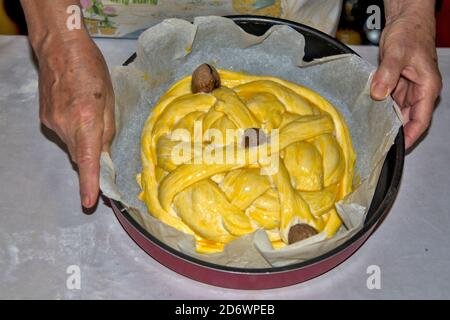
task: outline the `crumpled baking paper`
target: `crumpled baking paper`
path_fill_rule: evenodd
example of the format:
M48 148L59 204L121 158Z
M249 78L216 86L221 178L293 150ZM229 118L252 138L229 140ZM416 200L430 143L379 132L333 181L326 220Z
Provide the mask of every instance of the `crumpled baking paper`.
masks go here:
M116 111L117 133L112 145L111 156L104 153L101 160L101 189L106 196L122 202L136 221L155 237L175 249L202 260L221 265L246 268L262 268L287 265L305 261L320 255L340 245L361 229L373 196L385 158L402 124L398 110L390 98L381 102L372 101L369 93L370 81L375 68L355 55L341 55L318 60L308 63L303 62L305 41L303 36L287 26L275 26L259 37L248 34L228 19L219 17L199 17L192 23L177 19L166 20L143 33L138 40L136 61L126 67L117 67L113 72L113 83L116 96ZM220 68L260 75L276 76L311 88L330 101L344 116L349 127L357 157L355 170L359 173L360 181L355 191L337 204L337 210L345 224L331 240L322 233L298 243L274 251L263 229L239 238L228 244L223 252L212 254L200 254L195 252L195 242L193 237L164 224L149 214L144 203L138 200L140 189L134 177L141 171L140 150L141 129L158 99L177 81L192 73L201 63L209 63Z

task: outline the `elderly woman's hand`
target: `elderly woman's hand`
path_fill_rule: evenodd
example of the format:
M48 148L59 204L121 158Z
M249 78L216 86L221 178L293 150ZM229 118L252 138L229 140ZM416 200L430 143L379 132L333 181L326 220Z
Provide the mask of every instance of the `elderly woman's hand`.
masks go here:
M78 166L80 178L80 193L83 206L89 208L94 206L97 200L99 192L99 164L101 152L107 151L114 134L114 96L108 69L101 53L89 36L85 28L73 29L67 28L66 23L68 17L67 8L73 5L79 5L79 0L21 0L26 16L29 32L29 37L39 64L40 119L44 125L55 131L68 147L72 159Z
M107 151L114 134L114 95L107 67L103 58L95 44L88 37L75 39L65 43L51 45L43 52L38 52L39 67L40 99L40 119L43 124L56 132L67 145L72 159L78 165L80 180L80 192L83 206L89 208L95 204L99 193L99 167L100 155L102 151Z
M387 21L380 43L380 66L373 78L371 94L373 98L379 100L384 99L391 94L401 109L405 125L405 132L406 148L411 147L427 129L430 123L435 104L442 87L441 75L438 68L435 44L435 34L434 1L425 1L385 0Z

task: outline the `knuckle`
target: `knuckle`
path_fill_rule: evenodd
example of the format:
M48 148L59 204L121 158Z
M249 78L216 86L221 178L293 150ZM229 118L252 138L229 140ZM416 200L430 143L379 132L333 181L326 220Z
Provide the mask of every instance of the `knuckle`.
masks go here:
M443 87L443 83L442 76L439 71L437 74L434 79L434 85L437 91L437 93L438 95L441 91Z
M52 129L52 126L51 121L49 121L48 113L45 111L41 109L39 113L39 118L42 124L43 124L48 128Z
M419 134L421 134L425 132L429 126L430 120L428 120L426 121L420 122L417 127L418 128Z
M49 112L48 118L51 124L56 128L63 128L65 123L65 119L64 116L57 112Z
M81 167L87 167L91 166L96 163L95 162L94 157L89 153L83 152L77 156L76 163Z
M442 90L443 86L442 76L438 70L437 70L433 72L428 76L428 84L427 86L431 96L435 98L437 98L440 94Z
M82 105L82 106L78 108L78 113L79 123L82 127L90 125L94 123L97 117L97 113L98 113L95 106L91 105L87 104L89 105Z
M411 51L417 59L419 61L423 63L425 61L433 62L434 60L432 52L431 54L428 48L420 47L416 48L411 48Z
M395 55L393 54L391 55L387 55L382 62L382 63L388 70L399 69L401 64L402 64L403 56L399 55Z
M431 122L432 114L432 112L430 112L423 116L423 118L418 121L417 126L420 131L420 132L424 132L429 126Z
M104 133L105 138L109 143L115 135L116 133L115 127L110 127L106 129L105 128Z
M41 110L39 114L40 120L45 126L55 131L60 132L64 131L65 125L65 121L64 116L53 110L48 109L44 110Z
M93 124L94 125L99 115L99 110L97 107L96 103L87 98L80 99L76 98L65 109L65 115L67 123L70 132L75 133L85 128L89 128L90 131Z
M393 65L397 65L401 63L404 59L406 55L406 53L404 53L409 51L403 46L396 45L394 46L389 46L385 48L384 53L384 59L389 63Z

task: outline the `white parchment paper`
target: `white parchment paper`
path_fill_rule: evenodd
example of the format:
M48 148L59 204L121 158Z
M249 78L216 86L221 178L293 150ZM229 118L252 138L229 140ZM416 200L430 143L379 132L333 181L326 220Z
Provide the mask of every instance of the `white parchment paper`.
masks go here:
M273 26L265 35L258 37L246 33L229 19L217 17L198 17L193 24L183 20L169 19L143 33L138 42L137 59L129 66L116 68L113 73L113 81L116 98L117 133L112 146L111 155L103 154L101 161L101 189L106 196L122 202L129 210L134 219L153 235L173 248L205 261L222 265L249 268L261 268L273 266L282 266L307 260L329 251L347 240L361 228L370 205L384 160L402 124L399 114L391 99L380 102L371 100L369 90L371 76L375 68L355 55L340 55L305 64L303 60L305 42L303 36L291 28L284 26ZM311 88L330 101L343 115L349 127L357 157L356 168L361 181L356 190L336 205L338 212L345 224L332 239L325 239L324 233L275 251L262 230L242 237L228 244L223 252L209 255L195 253L194 238L178 231L152 217L147 211L145 204L139 201L137 197L140 191L135 179L137 173L141 172L140 155L140 143L141 131L153 105L177 81L191 73L201 63L209 63L224 69L247 72L251 74L276 76Z

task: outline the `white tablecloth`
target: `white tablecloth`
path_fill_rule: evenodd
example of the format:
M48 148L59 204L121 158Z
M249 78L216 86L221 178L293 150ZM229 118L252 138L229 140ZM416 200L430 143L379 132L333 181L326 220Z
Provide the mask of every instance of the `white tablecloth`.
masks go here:
M338 267L324 275L303 284L280 289L263 291L241 291L218 288L198 283L177 274L161 265L146 254L131 240L115 218L111 209L101 202L93 215L83 215L79 203L77 175L54 135L41 128L38 118L37 73L26 37L0 37L0 298L70 298L181 299L206 298L245 299L374 298L450 298L450 214L450 91L450 49L439 50L440 65L444 80L444 90L430 130L426 138L407 158L399 196L385 221L359 251ZM96 40L110 66L119 65L129 57L134 50L135 42L130 40ZM79 266L81 274L81 290L71 290L66 287L67 268L72 265ZM381 273L381 290L367 289L367 268L373 265L379 266ZM373 63L377 63L377 49L373 47L355 47L356 51Z

